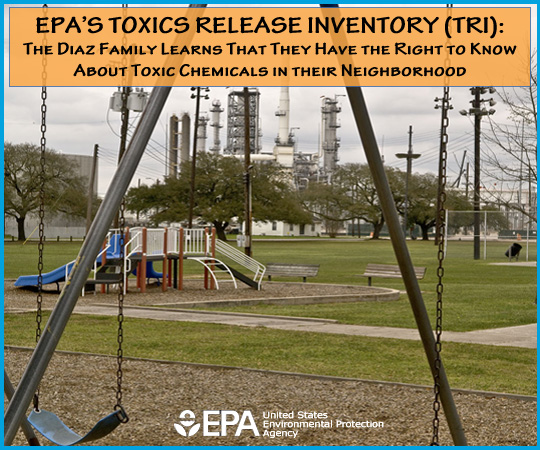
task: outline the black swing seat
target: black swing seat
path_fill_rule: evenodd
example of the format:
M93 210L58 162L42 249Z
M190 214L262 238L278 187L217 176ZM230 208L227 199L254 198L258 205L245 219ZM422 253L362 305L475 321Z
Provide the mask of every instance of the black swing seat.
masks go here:
M122 423L127 422L128 418L124 410L122 409L117 410L100 420L85 436L81 436L73 431L64 424L58 416L51 412L41 409L38 413L33 409L28 418L29 423L40 433L46 438L53 443L62 446L69 446L97 440L109 434Z

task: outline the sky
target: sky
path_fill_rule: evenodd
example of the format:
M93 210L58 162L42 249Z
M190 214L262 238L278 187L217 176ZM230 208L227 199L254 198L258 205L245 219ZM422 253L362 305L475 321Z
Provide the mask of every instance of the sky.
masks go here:
M117 88L60 87L48 88L47 109L47 147L68 154L91 155L95 144L99 145L99 169L98 194L104 195L115 170L119 145L120 113L109 110L109 99ZM405 160L398 160L394 154L408 151L408 127L413 126L413 152L423 155L413 162L413 171L436 173L438 165L439 137L441 118L440 110L435 110L434 98L442 96L442 87L367 87L363 89L380 150L387 165L405 170ZM321 97L337 97L342 108L339 118L341 125L338 131L341 145L339 152L340 163L365 163L365 158L344 87L290 87L290 126L295 128L298 152L317 153L321 114ZM41 88L10 87L7 72L9 65L9 43L6 31L4 42L4 139L13 143L29 142L40 144L40 122ZM167 133L169 117L174 113L180 116L184 111L194 115L195 104L189 87L174 87L158 122L150 143L131 184L151 184L165 175ZM457 177L462 159L466 150L466 161L473 163L473 123L471 118L459 115L459 110L469 108L471 97L468 87L455 87L450 92L453 109L449 113L448 175L451 183ZM280 87L260 87L261 121L263 152L271 152L278 132L278 119L275 115L279 102ZM228 88L218 87L209 91L210 100L201 102L201 112L208 112L213 100L220 100L226 110ZM536 5L510 5L532 7L532 47L536 48ZM506 119L507 113L498 102L494 118ZM221 142L226 142L226 126L221 131ZM212 145L212 132L209 127L207 147ZM7 6L5 6L5 29L8 30ZM132 124L136 124L137 114L131 114ZM222 124L226 125L226 111L222 116Z

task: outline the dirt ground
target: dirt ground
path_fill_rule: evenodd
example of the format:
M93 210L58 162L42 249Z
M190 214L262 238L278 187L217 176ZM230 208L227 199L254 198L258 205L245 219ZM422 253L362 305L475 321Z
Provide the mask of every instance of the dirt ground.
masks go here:
M430 389L357 381L321 379L229 368L208 367L177 363L137 360L126 360L124 364L124 406L131 420L94 445L119 446L144 445L163 446L202 445L343 445L368 446L391 445L430 445L433 415L433 395ZM56 413L75 431L84 434L102 417L112 411L115 400L115 359L111 357L57 353L52 359L41 386L41 406ZM469 445L536 445L536 402L492 396L456 393L455 398ZM174 426L180 423L179 413L189 409L196 415L195 424L202 422L203 411L250 411L260 435L256 437L251 430L245 430L238 436L233 435L237 427L231 425L226 436L203 436L202 430L189 437L181 436ZM237 291L225 289L212 292L201 290L200 281L189 281L183 293L161 294L158 287L152 287L147 294L135 294L126 296L126 304L143 305L172 302L191 301L195 298L252 298L257 295L277 296L285 292L279 284L265 283L265 290L259 293L249 289ZM5 283L5 311L35 308L35 293L17 290L9 281ZM30 357L30 351L5 349L5 366L14 384L18 381ZM315 427L309 428L299 423L273 428L264 421L288 422L292 419L269 419L270 413L292 413L296 422L332 423L328 428ZM286 295L306 295L310 291L336 293L336 288L299 283L286 287ZM115 302L115 294L82 297L79 304ZM451 445L451 439L443 416L439 440L442 445ZM51 308L57 300L57 294L44 294L44 307ZM271 431L297 432L296 436L270 436ZM319 419L299 418L306 413L319 413ZM19 432L14 444L25 445L24 436ZM363 423L368 426L346 427L352 422ZM382 422L383 426L373 427L373 422ZM210 420L218 420L215 414Z

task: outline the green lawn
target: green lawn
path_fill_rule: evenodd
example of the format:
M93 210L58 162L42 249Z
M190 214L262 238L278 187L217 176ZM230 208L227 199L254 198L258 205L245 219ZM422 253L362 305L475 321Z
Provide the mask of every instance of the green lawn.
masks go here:
M180 323L126 318L124 329L124 355L129 356L254 368L431 385L432 381L420 342L288 331L259 328L255 329L203 323ZM452 387L536 395L536 350L450 343L444 343L444 362ZM116 319L112 317L99 317L73 315L60 342L59 349L95 353L116 354ZM35 317L31 314L12 314L5 317L5 342L12 345L33 346L35 337L31 325Z
M445 264L443 297L444 301L444 328L453 331L465 331L536 323L536 269L531 267L489 265L492 262L505 262L504 253L509 243L490 243L490 253L502 257L476 261L472 260L472 243L462 242L452 242L452 250L467 257L447 257ZM388 264L397 264L390 242L386 240L349 242L331 241L304 242L300 241L279 242L263 241L254 243L255 257L262 262L320 263L319 275L311 281L323 283L354 284L367 285L367 279L360 276L369 262ZM239 311L256 313L331 318L345 323L402 327L415 327L414 319L405 295L400 301L384 303L329 304L296 306L290 305L282 306L268 305L219 308L229 311ZM414 265L427 267L426 277L419 284L430 316L434 318L435 310L437 275L437 249L432 242L415 241L408 243ZM404 290L402 280L374 279L374 285ZM530 254L530 259L537 254L535 249ZM281 281L291 281L284 277Z
M445 262L444 285L444 328L453 331L466 331L536 323L536 270L531 267L489 265L490 262L505 262L504 253L509 243L490 243L490 254L503 255L493 259L473 261L472 256L472 242L450 242L453 254L466 255L448 257ZM396 264L391 243L387 240L376 241L362 240L350 242L338 240L305 241L295 240L279 242L270 240L254 242L254 256L262 262L320 263L319 275L309 281L324 283L351 284L367 285L367 280L359 276L369 262ZM402 327L415 327L414 319L405 295L398 302L371 303L373 302L292 306L262 305L258 306L221 308L226 310L270 314L332 318L344 323ZM414 265L427 267L426 277L419 284L430 316L434 318L435 310L437 275L437 249L432 242L413 241L408 244ZM5 243L5 278L36 273L37 244ZM78 252L81 243L53 242L45 244L44 271L51 270L74 259ZM401 280L375 279L374 285L404 290L404 286ZM187 263L185 267L187 275L202 273L199 265ZM535 246L530 258L537 254ZM292 281L286 278L281 281Z
M29 241L25 244L16 241L14 242L4 242L4 278L16 278L22 275L30 275L37 274L38 254L38 243L35 241ZM79 242L46 242L44 246L44 252L43 259L45 272L50 271L75 259L82 244L79 240Z
M127 355L135 356L363 378L430 384L429 373L423 352L418 342L293 332L265 329L248 329L209 324L171 323L129 319L127 323ZM489 262L503 262L508 243L490 243L487 260L472 260L472 242L452 242L445 265L444 290L444 329L462 331L536 323L536 269L529 267L493 266ZM253 246L255 258L263 262L320 263L320 273L312 282L367 285L366 279L359 276L369 262L396 264L390 241L351 241L322 239L314 241L289 240L285 242L273 240L257 241ZM536 350L450 343L444 345L444 359L451 383L455 387L534 394L536 390ZM399 301L289 306L264 306L225 308L229 310L274 314L332 318L344 323L406 327L415 326L407 299L403 296ZM75 316L61 342L61 348L81 351L114 353L114 319ZM433 323L436 283L437 249L432 242L415 241L409 243L413 264L428 267L425 279L419 282ZM5 278L15 278L20 275L37 273L37 244L29 243L24 246L16 243L5 243ZM5 343L15 345L33 345L32 317L25 315L8 315L5 319ZM45 249L45 271L51 270L74 259L81 243L49 242ZM404 290L401 280L375 279L374 285ZM536 246L530 246L530 260L536 259ZM188 272L199 273L201 268L187 265Z

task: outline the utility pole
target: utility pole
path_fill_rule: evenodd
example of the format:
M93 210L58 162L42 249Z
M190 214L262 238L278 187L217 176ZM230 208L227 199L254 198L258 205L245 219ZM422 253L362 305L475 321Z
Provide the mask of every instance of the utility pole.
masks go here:
M466 179L465 196L466 200L468 200L469 190L469 170L470 164L471 163L467 162L466 169Z
M470 102L472 106L469 111L463 110L459 111L461 115L474 115L474 186L473 199L474 221L473 230L474 228L474 260L480 259L480 170L480 149L481 127L481 118L485 115L491 115L495 113L494 109L487 110L485 107L482 107L482 103L488 101L491 107L497 103L492 99L486 100L479 97L487 92L492 93L497 91L492 87L483 87L479 86L470 88L471 94L475 97Z
M192 87L191 90L194 91L196 90L196 94L192 94L191 97L196 99L196 108L194 124L194 131L193 148L192 157L191 174L190 195L189 218L189 223L188 227L190 230L193 226L193 214L195 198L195 181L197 145L198 123L199 119L200 109L201 89L204 92L208 92L210 88L204 87L205 88L197 87ZM203 98L205 99L209 99L209 95L204 95Z
M440 213L441 209L441 192L445 189L446 177L446 163L448 135L447 131L449 123L448 114L448 110L453 108L449 102L451 98L449 96L450 90L449 86L445 86L443 92L443 98L435 98L435 102L441 102L441 105L437 104L435 105L435 109L442 108L441 119L441 130L439 155L438 178L437 208L436 223L436 230L438 230L441 225L442 218ZM436 233L435 241L435 245L439 245L439 233Z
M420 154L414 154L412 150L412 138L413 130L412 125L410 125L408 135L409 133L409 144L407 153L400 153L396 154L396 157L402 159L406 159L407 161L406 177L405 192L405 199L404 222L404 234L406 239L407 233L408 223L408 195L409 181L412 171L412 160L420 157Z
M127 139L127 135L129 123L129 116L128 99L132 89L128 86L124 86L122 89L122 97L121 122L120 145L118 159L118 166L121 161L126 149ZM119 228L119 212L117 212L114 221L114 228Z
M245 244L245 254L250 257L252 256L251 241L251 227L252 223L251 210L251 182L250 178L251 164L250 152L251 154L250 135L250 95L248 87L244 87L243 91L244 97L244 157L245 203L245 228L244 232Z
M461 182L461 178L464 173L464 169L466 156L467 150L464 150L463 156L459 168L459 172L458 176L452 187L458 187L459 189Z
M475 112L474 117L474 129L475 133L474 138L474 184L473 199L474 221L473 230L474 236L474 260L480 260L480 144L481 122L481 115ZM473 93L475 97L473 103L473 108L480 109L480 89L473 89Z
M96 173L97 166L98 150L98 144L95 144L94 148L92 164L91 175L89 181L88 201L87 206L86 229L86 234L87 236L92 220L92 210L94 195L94 185Z

